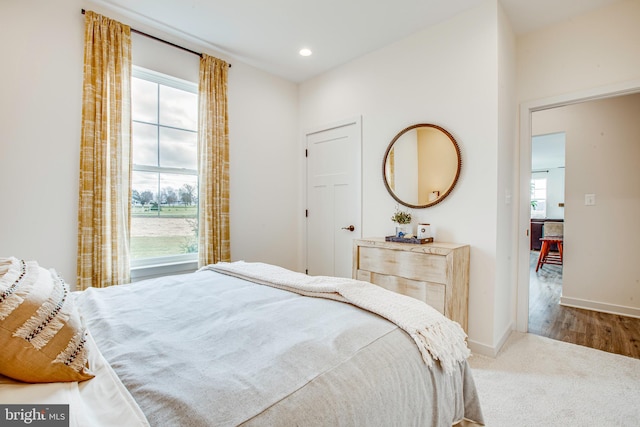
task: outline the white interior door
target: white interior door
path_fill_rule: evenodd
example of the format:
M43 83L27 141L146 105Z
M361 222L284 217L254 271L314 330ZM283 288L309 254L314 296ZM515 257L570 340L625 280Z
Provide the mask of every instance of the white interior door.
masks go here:
M352 251L353 239L361 237L361 119L357 118L326 127L306 134L307 152L307 272L311 275L326 275L342 277L352 277Z

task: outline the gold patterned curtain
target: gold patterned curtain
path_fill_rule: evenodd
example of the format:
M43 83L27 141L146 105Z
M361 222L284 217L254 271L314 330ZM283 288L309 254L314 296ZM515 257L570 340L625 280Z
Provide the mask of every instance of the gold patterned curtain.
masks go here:
M203 54L200 61L199 86L199 116L198 139L199 171L199 267L221 261L230 261L229 202L229 159L228 136L227 89L228 64L222 60Z
M83 100L80 162L80 178L78 224L78 250L77 285L79 290L89 287L103 287L129 282L129 239L131 186L131 106L130 95L131 73L131 38L130 27L87 10L85 14L85 32Z

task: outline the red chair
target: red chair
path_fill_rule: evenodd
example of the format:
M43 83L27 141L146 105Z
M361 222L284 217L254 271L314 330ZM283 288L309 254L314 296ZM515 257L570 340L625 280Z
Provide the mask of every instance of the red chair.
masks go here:
M546 222L543 227L543 237L540 238L541 243L541 247L536 269L536 273L543 264L563 265L563 223L557 222ZM557 246L558 252L551 252L551 248L554 244Z

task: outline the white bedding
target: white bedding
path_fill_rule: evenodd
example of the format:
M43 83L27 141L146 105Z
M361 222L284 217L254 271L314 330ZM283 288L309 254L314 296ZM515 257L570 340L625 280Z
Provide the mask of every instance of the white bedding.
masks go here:
M139 427L150 426L146 418L135 401L118 378L97 348L93 339L89 334L87 342L90 365L95 375L93 379L82 382L65 382L34 384L22 383L0 375L0 403L27 405L66 404L70 405L69 422L69 427L120 427Z
M411 336L421 353L423 359L430 368L436 360L448 373L452 372L459 363L467 359L470 354L466 341L467 335L459 324L452 321L422 301L394 292L389 291L371 283L347 278L323 276L311 276L268 264L256 262L250 263L239 261L231 263L223 262L206 266L200 270L210 270L307 296L330 299L348 303L385 318L398 326Z
M449 375L437 364L427 368L412 337L396 325L377 315L342 302L308 297L209 271L201 271L193 274L166 277L125 285L74 293L74 298L95 341L91 341L91 361L97 377L86 382L45 385L21 385L10 381L0 384L0 402L6 403L6 396L30 396L34 402L72 403L72 425L131 426L145 425L170 426L300 425L309 426L382 426L399 425L450 426L465 418L482 423L482 415L472 376L466 360L459 363Z

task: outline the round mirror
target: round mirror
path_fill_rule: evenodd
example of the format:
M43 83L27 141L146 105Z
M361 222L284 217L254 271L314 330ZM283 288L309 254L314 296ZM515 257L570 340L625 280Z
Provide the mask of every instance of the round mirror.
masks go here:
M400 203L411 208L425 208L439 203L452 191L459 177L461 166L461 158L458 144L450 133L437 125L429 124L417 124L405 128L395 136L387 148L383 161L383 175L385 186L393 198Z

